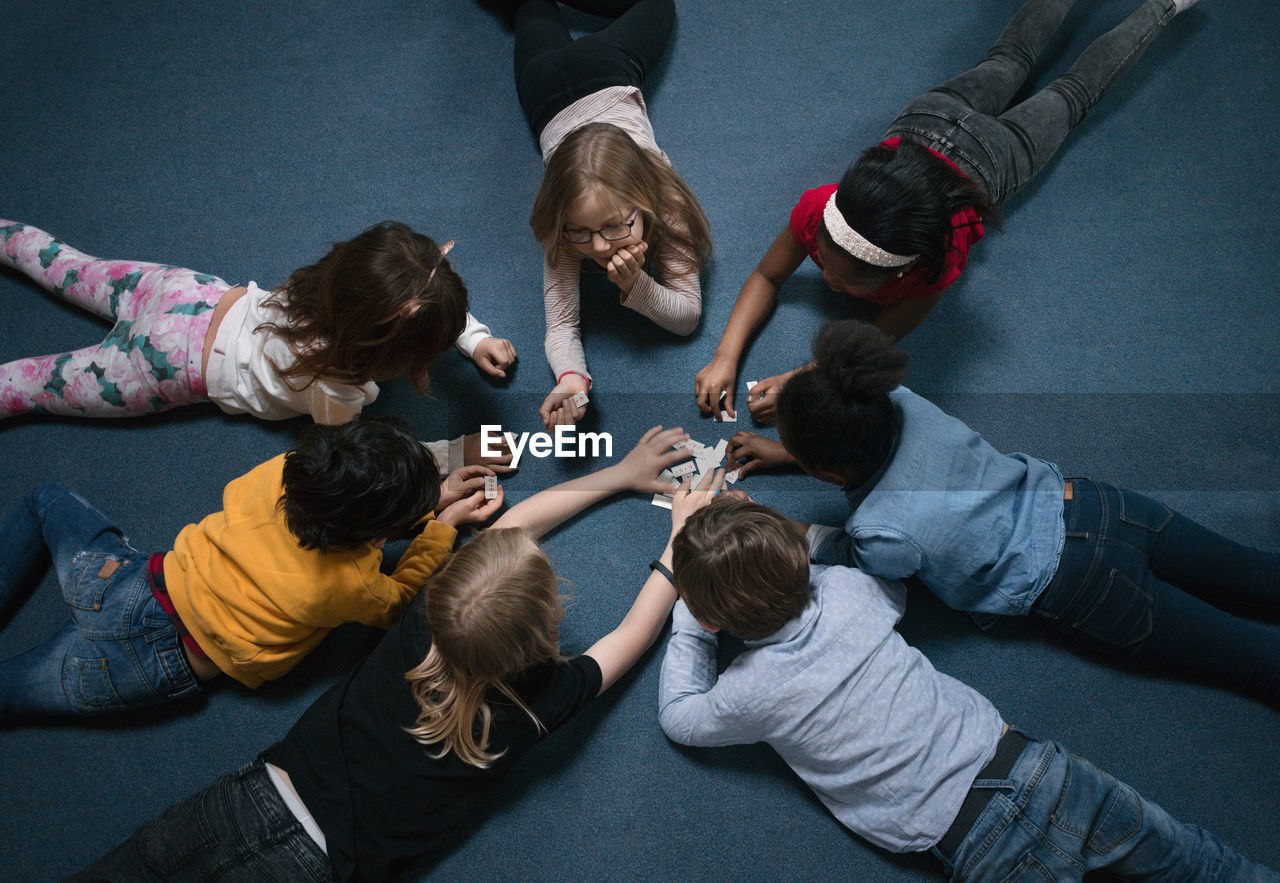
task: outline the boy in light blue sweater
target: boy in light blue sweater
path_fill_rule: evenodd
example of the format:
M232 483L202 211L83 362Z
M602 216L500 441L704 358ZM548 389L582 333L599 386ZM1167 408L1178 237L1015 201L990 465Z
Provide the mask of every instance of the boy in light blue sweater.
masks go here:
M677 743L707 747L767 741L847 828L893 852L933 851L953 879L1002 879L1017 870L1056 880L1080 879L1086 871L1103 868L1131 879L1280 880L1280 876L1245 859L1202 828L1182 823L1126 785L1050 741L1032 739L1009 727L987 698L939 671L893 629L906 607L904 587L845 567L810 566L804 538L784 516L743 498L721 498L691 516L673 544L674 582L680 596L661 676L659 717L665 733ZM717 676L717 633L721 629L746 640L746 650Z

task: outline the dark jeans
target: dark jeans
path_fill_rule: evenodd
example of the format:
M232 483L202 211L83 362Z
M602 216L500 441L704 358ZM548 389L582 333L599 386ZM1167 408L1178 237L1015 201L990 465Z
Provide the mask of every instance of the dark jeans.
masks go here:
M975 68L946 82L908 104L891 125L885 137L904 137L921 143L953 160L971 178L982 184L997 205L1017 191L1045 165L1068 134L1140 56L1153 37L1175 13L1171 0L1147 0L1119 25L1093 42L1065 74L1011 109L1010 102L1026 80L1040 51L1057 29L1075 0L1030 0L1015 15L993 47Z
M1260 551L1228 540L1150 498L1102 483L1072 478L1072 499L1064 502L1066 540L1056 574L1038 598L1031 612L1047 619L1051 625L1109 656L1121 656L1162 673L1212 681L1235 690L1252 693L1280 708L1280 628L1244 620L1216 606L1274 619L1280 614L1280 555Z
M132 548L119 530L109 519L62 485L44 484L28 493L0 527L0 612L9 613L28 597L52 562L72 620L36 647L0 663L0 722L32 716L68 716L102 714L153 705L201 693L202 689L187 660L174 624L151 592L147 571L148 556Z
M546 0L530 0L520 6L515 15L515 79L519 100L536 137L563 108L584 97L611 86L641 86L648 71L664 54L674 23L674 0L575 0L566 4L585 12L615 19L599 31L574 40L563 21L557 4Z
M270 779L260 759L233 773L224 775L202 791L173 806L138 829L133 836L84 871L68 879L75 881L218 881L225 883L236 881L327 881L332 879L328 858L288 809Z

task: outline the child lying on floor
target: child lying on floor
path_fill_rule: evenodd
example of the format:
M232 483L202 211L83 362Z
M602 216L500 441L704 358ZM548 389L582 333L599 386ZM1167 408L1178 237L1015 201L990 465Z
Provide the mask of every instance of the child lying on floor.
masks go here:
M1009 879L1016 871L1038 879L1075 880L1099 867L1131 879L1279 880L1278 876L1240 856L1204 829L1178 821L1136 791L1050 741L1034 740L1009 727L989 701L971 688L939 672L894 630L906 604L903 586L844 567L810 566L803 536L785 517L749 500L723 498L692 514L672 544L675 585L680 597L661 674L659 716L664 732L677 743L709 747L765 741L771 745L848 829L893 852L933 851L954 879ZM747 640L747 648L717 677L717 632L721 629Z

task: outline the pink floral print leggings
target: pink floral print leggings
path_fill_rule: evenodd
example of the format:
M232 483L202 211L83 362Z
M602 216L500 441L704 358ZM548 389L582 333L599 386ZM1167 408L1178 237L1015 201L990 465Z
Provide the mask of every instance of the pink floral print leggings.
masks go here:
M20 270L51 292L115 324L101 344L69 352L17 360L0 365L0 419L29 412L91 417L118 417L152 413L206 399L201 365L203 344L217 301L230 286L218 277L181 268L145 262L100 260L82 253L37 228L0 219L0 264Z

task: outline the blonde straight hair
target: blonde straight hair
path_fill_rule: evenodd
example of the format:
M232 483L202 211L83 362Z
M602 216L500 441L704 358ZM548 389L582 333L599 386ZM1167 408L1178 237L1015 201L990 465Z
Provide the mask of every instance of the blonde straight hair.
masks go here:
M657 282L667 285L676 274L673 269L675 262L692 263L701 269L711 254L710 227L697 198L687 184L659 155L638 145L624 130L607 123L591 123L574 130L561 143L548 162L529 222L553 265L575 255L564 240L563 231L570 208L587 193L599 187L620 203L638 208L643 218L644 237Z
M463 762L483 769L502 755L487 752L492 716L487 696L493 689L527 714L541 733L546 728L510 686L510 679L534 665L562 659L558 642L558 625L564 614L557 592L557 580L549 562L537 543L520 529L489 529L464 546L427 583L426 615L432 645L424 661L405 675L420 709L414 726L406 729L421 744L440 747L436 758L452 752Z

